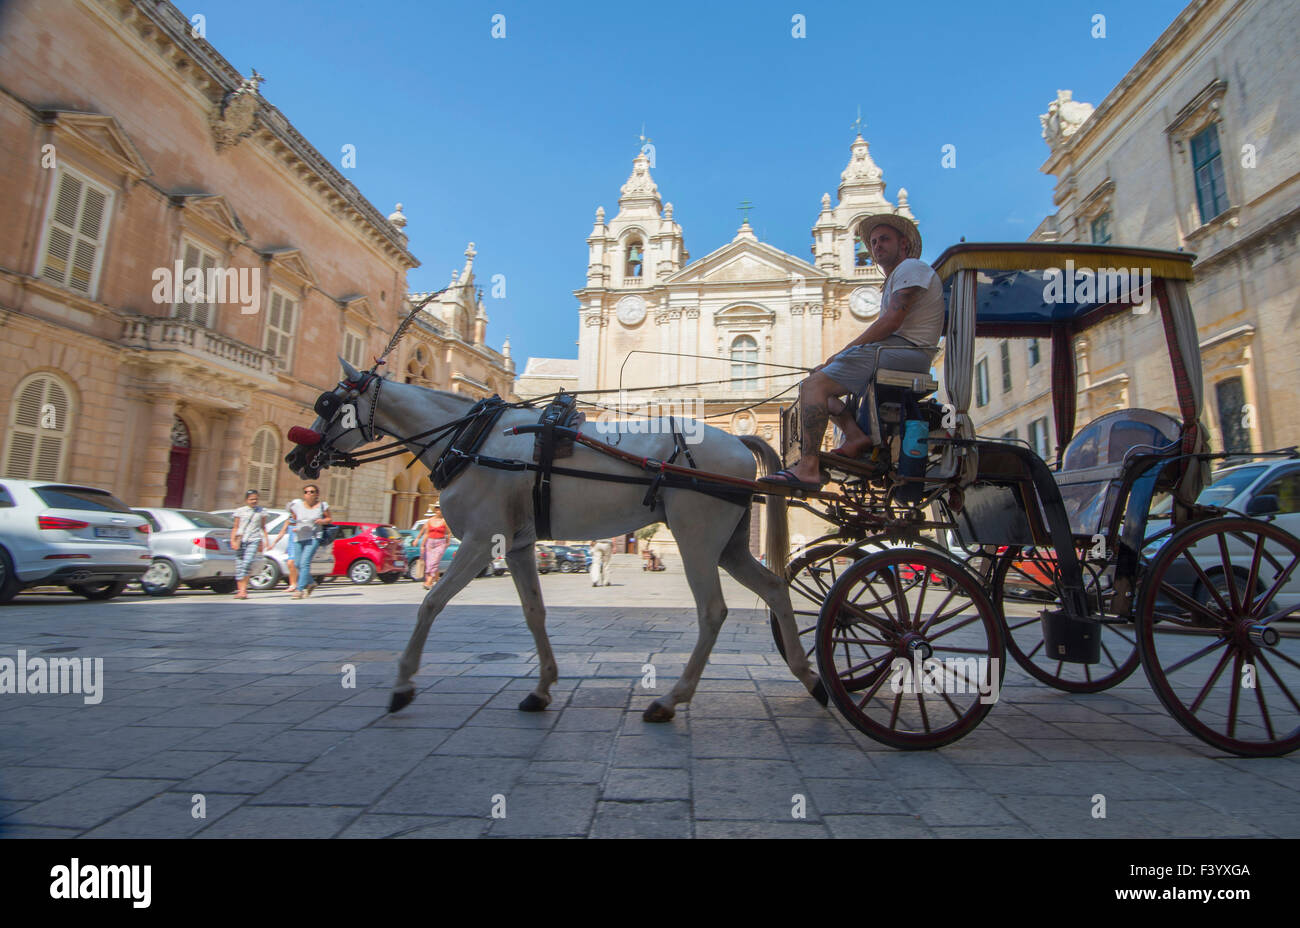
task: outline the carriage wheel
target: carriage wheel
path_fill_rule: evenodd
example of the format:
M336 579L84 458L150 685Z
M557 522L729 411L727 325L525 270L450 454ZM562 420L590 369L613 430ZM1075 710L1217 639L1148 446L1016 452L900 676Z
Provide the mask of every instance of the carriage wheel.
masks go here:
M1242 517L1229 517L1193 524L1172 537L1155 558L1139 598L1138 646L1145 672L1162 703L1185 729L1213 746L1243 756L1279 756L1300 747L1300 540L1270 523Z
M815 649L815 632L818 616L830 589L849 564L877 551L893 549L884 536L878 536L855 542L814 544L802 550L789 564L786 571L788 588L800 638L803 643L805 655L811 659ZM775 615L769 610L770 627L779 653L786 659L785 647ZM918 539L918 544L930 544L924 539ZM849 563L838 564L837 559Z
M1041 610L1060 607L1056 561L1051 549L1035 548L1012 549L998 559L991 583L991 596L1003 621L1008 652L1024 670L1037 680L1060 690L1077 693L1094 693L1115 686L1133 673L1139 665L1135 627L1132 622L1118 619L1108 608L1110 597L1104 583L1105 562L1086 560L1086 547L1079 552L1083 574L1084 590L1090 612L1103 617L1101 625L1101 661L1097 664L1066 663L1047 654L1040 616Z
M902 749L930 749L950 743L969 733L990 710L999 693L1005 666L1005 645L1000 619L976 577L948 556L923 549L893 549L872 554L853 564L830 589L816 629L816 651L821 678L839 709L854 726L877 741Z

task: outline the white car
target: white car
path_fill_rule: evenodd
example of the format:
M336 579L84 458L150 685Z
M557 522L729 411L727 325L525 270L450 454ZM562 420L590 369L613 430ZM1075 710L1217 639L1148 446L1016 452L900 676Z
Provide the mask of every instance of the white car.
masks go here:
M148 522L107 491L91 487L48 481L0 478L0 602L8 602L25 588L41 585L65 586L90 600L104 600L117 596L128 583L139 580L151 564Z
M1210 484L1201 491L1196 500L1199 504L1224 508L1234 513L1268 520L1292 535L1300 537L1300 458L1256 460L1216 471ZM1190 550L1197 564L1220 592L1227 591L1222 556L1215 536L1200 542ZM1200 579L1191 564L1179 561L1172 564L1167 581L1202 602L1209 602L1213 594ZM1252 559L1252 553L1247 544L1234 536L1227 539L1228 552L1236 574L1244 581L1248 577L1247 567ZM1300 602L1300 570L1280 590L1278 605ZM1160 517L1167 525L1170 500L1152 510L1153 528L1158 527ZM1147 547L1143 553L1153 558L1168 539L1167 535L1158 542ZM1267 560L1262 566L1259 594L1271 578Z
M141 581L145 593L154 596L172 595L182 583L196 589L209 588L218 593L233 593L237 587L234 577L237 556L230 544L231 520L201 511L164 508L141 508L132 510L147 519L151 529L149 540L153 562Z

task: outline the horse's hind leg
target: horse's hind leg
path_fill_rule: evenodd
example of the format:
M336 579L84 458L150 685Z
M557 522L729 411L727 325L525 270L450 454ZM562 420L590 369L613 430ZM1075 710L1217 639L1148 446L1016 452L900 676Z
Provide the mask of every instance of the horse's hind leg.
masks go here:
M396 712L413 702L415 689L412 678L418 669L426 640L434 620L448 602L482 571L490 556L491 537L469 537L463 540L447 572L425 596L419 608L417 625L399 662L398 677L392 692L388 712Z
M718 564L723 539L718 537L714 528L722 524L708 508L693 500L695 508L690 517L670 512L669 523L677 540L688 583L696 602L698 622L697 642L680 677L668 693L653 701L643 713L643 720L651 722L666 722L674 717L676 705L691 700L726 617L727 609L722 593ZM687 528L687 518L692 520Z
M788 665L793 673L822 705L828 705L828 694L803 650L787 587L776 575L762 566L749 551L749 520L742 520L723 552L720 564L732 577L762 598L775 614L785 647Z
M558 678L558 667L545 628L545 610L542 598L533 542L529 541L526 545L506 553L506 559L519 596L528 627L533 637L538 656L539 676L537 687L518 705L521 711L541 711L548 706L552 698L549 691Z

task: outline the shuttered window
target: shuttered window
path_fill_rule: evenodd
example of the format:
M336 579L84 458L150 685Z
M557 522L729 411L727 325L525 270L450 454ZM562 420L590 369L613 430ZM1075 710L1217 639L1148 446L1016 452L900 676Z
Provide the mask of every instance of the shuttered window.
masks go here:
M212 276L210 272L217 267L217 256L187 239L183 244L183 268L181 284L182 289L182 301L173 307L173 315L177 318L208 328L216 328L216 305L211 299L215 294L209 292L209 282ZM187 280L193 280L191 269L197 269L201 275L196 288L187 287Z
M71 390L53 374L41 373L26 378L17 387L11 405L4 463L4 476L8 478L63 481L67 446L71 430Z
M265 350L274 356L277 369L287 371L291 364L292 340L296 318L296 303L278 291L272 289L265 339Z
M97 287L112 196L109 190L60 166L55 181L52 200L47 218L40 272L40 277L93 298Z
M364 364L365 345L365 338L351 330L344 330L341 353L344 359L358 369L362 369L368 366Z
M279 469L279 440L276 431L269 427L263 427L258 429L254 435L249 457L247 489L257 490L264 504L269 505L275 498L276 477Z
M349 505L350 482L349 475L343 474L331 474L328 485L328 494L325 501L329 503L331 513L337 518L341 518Z

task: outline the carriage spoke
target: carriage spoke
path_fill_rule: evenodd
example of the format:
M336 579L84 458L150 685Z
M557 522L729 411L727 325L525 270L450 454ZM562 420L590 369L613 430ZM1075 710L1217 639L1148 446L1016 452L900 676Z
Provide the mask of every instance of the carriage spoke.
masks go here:
M1195 558L1191 556L1190 551L1184 550L1182 554L1184 558L1192 567L1202 585L1220 606L1222 612L1217 614L1205 607L1197 604L1204 612L1219 620L1221 615L1230 617L1236 613L1223 599L1216 585L1211 581ZM1221 620L1219 624L1227 624Z
M1243 658L1240 650L1234 653L1232 678L1230 682L1229 707L1227 733L1229 737L1235 737L1240 684L1242 677L1241 670Z
M1216 649L1227 644L1227 639L1221 638L1197 652L1172 665L1165 670L1166 675L1171 674L1180 670Z
M1201 690L1196 699L1189 707L1190 711L1194 714L1198 711L1202 703L1222 674L1224 668L1234 653L1230 650L1225 650L1222 657L1204 686Z
M916 694L923 726L925 732L930 733L931 731L924 695L918 690Z
M1227 549L1227 536L1220 533L1217 538L1225 584L1227 588L1231 605L1231 615L1237 615L1242 611L1243 605L1236 586L1236 577L1232 567L1231 558Z
M1263 693L1263 689L1261 682L1258 678L1258 663L1256 660L1256 679L1255 694L1259 709L1264 722L1266 732L1270 740L1275 739L1276 737Z
M1257 655L1257 661L1262 664L1290 702L1297 710L1300 710L1300 703L1276 672L1262 652ZM1279 651L1277 656L1281 656Z

